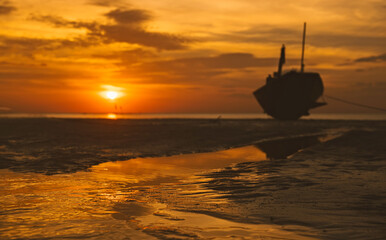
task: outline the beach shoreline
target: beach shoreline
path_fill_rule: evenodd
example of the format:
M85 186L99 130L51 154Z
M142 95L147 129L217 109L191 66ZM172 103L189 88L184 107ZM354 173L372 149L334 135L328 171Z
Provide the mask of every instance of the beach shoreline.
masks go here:
M87 237L93 239L172 239L225 239L229 238L244 239L382 239L386 234L382 227L386 224L384 217L386 193L382 190L386 177L386 121L358 121L304 120L300 121L240 120L152 120L0 119L3 134L0 138L1 175L0 198L3 211L1 234L3 239L64 239L74 239Z
M85 170L94 165L108 161L118 161L141 157L160 157L192 153L209 152L250 145L263 140L311 134L316 134L337 129L347 129L366 126L384 126L385 121L314 120L288 121L279 121L268 119L219 120L205 119L122 119L115 120L103 119L50 119L44 118L22 119L0 119L0 131L4 134L0 135L1 156L4 160L0 163L0 168L7 168L17 171L26 172L30 171L48 174L68 173Z

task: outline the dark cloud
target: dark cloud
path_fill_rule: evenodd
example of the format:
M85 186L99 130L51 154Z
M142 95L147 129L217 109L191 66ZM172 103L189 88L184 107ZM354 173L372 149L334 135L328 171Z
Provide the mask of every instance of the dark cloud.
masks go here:
M53 40L39 39L19 37L14 37L0 36L0 55L4 55L8 56L13 55L18 55L30 58L34 58L34 54L44 49L52 48L54 44Z
M52 40L44 39L27 38L23 37L16 37L0 36L0 44L1 42L3 46L10 48L17 48L22 50L37 49L52 43Z
M383 54L374 56L371 56L359 58L352 60L348 60L345 62L338 64L335 65L337 66L350 66L354 65L358 63L373 62L371 63L378 62L385 62L386 60L386 53ZM362 72L367 71L372 69L367 69L359 68L355 70L358 72Z
M124 10L126 9L120 10L122 9L115 9L115 10L108 12L105 16L116 21L117 23L130 24L140 23L148 21L152 18L150 13L146 10L134 9Z
M149 21L151 18L150 13L144 10L134 9L129 10L121 9L115 9L104 15L114 20L116 24L102 24L93 22L70 21L56 16L46 15L42 16L38 15L32 15L29 19L48 23L53 25L56 27L79 28L83 28L88 30L88 36L92 36L95 38L99 38L101 42L109 43L110 42L122 42L132 44L136 44L149 47L152 47L159 50L172 50L185 49L187 43L191 42L191 40L178 35L161 32L152 32L147 30L143 23Z
M58 43L57 48L71 48L78 47L85 48L102 44L102 43L98 36L88 35L84 37L79 37L72 39L58 39L53 41L56 41Z
M125 5L125 1L123 0L90 0L89 3L89 4L99 6L107 7L116 6L114 7Z
M5 0L4 2L4 0L0 0L0 15L7 15L16 10L16 7L12 6L10 2Z
M362 58L355 59L354 62L381 62L386 61L386 53L383 54L375 56L371 56Z
M99 24L95 22L90 22L74 21L70 21L58 16L48 15L37 15L33 14L28 18L31 20L48 23L56 27L71 28L82 28L87 29L91 32L95 33L99 31Z
M139 28L123 25L104 25L100 27L104 32L104 36L109 40L116 42L123 42L133 44L138 44L144 46L152 47L161 50L173 50L182 49L186 48L185 43L189 42L189 40L172 34L146 31L145 29Z
M103 30L105 38L117 42L123 42L151 47L161 50L174 50L186 48L185 44L190 41L187 39L173 34L158 32L149 32L143 24L151 19L151 15L148 11L139 9L115 9L104 15L116 22L116 24L110 25L102 25L99 27Z

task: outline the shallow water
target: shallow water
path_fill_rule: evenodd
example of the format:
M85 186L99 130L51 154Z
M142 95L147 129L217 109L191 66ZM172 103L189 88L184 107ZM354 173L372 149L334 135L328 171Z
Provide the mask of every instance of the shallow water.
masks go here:
M236 219L213 216L215 212L221 213L221 208L226 208L229 200L223 197L224 192L206 187L210 179L205 174L228 167L241 162L262 161L266 159L266 154L253 146L249 146L212 153L190 154L168 157L131 159L126 161L102 163L91 168L89 172L79 172L71 174L60 174L51 176L35 173L17 173L6 170L1 170L0 192L1 218L0 232L3 239L158 239L221 239L225 238L248 239L308 239L303 234L312 235L312 230L305 227L293 225L282 226L271 224L249 224L245 222L231 221ZM213 214L204 214L206 210L210 210Z

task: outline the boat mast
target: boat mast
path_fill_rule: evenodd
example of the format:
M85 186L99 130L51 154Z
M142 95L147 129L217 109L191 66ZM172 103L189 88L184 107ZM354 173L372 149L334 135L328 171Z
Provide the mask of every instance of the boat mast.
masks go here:
M303 36L302 47L301 65L301 72L304 72L304 56L305 42L306 26L306 22L304 22Z
M285 62L285 45L283 44L281 49L281 53L279 62L277 76L280 77L282 72L282 67Z

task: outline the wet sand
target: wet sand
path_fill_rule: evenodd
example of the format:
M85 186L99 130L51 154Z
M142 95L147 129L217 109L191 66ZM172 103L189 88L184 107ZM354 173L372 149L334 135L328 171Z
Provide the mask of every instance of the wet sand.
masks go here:
M39 121L6 122L7 127L2 127L8 135L3 135L0 154L2 161L0 192L1 219L0 224L0 235L2 239L242 239L384 239L386 235L386 200L386 123L381 121L368 122L358 121L314 121L280 122L264 120L223 121L219 123L206 120L153 120L145 121L61 120L46 119Z
M237 221L240 217L237 213L224 217L220 216L226 212L217 211L230 205L221 192L210 189L206 185L212 179L201 175L244 161L261 161L265 159L265 154L252 145L213 153L189 154L169 157L141 158L124 161L102 163L91 168L89 172L81 172L70 174L44 175L36 173L17 173L1 169L1 203L6 217L2 222L2 236L6 239L77 239L81 238L104 239L220 239L228 238L251 239L313 239L296 233L292 230L309 231L306 227L289 225L285 226L253 222Z
M223 120L219 121L204 119L183 120L179 119L161 119L133 120L121 119L115 120L99 119L6 119L0 118L0 157L0 169L9 169L20 172L36 172L46 174L71 173L87 169L102 162L124 160L141 157L152 157L167 156L190 153L210 152L249 145L262 140L318 133L343 128L352 129L370 126L383 129L386 121L342 121L324 120L280 121L268 120Z

